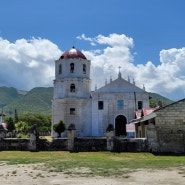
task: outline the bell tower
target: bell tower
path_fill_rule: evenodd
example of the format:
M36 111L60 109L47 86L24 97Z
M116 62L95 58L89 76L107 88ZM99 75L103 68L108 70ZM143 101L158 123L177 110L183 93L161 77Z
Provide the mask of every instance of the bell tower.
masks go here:
M72 47L72 48L64 53L59 59L55 61L55 70L54 91L54 99L57 98L89 98L90 96L91 89L90 70L90 61L86 59L85 55L74 47Z
M91 88L90 69L91 61L86 59L85 55L74 47L63 53L59 59L55 61L55 70L54 91L52 103L52 136L56 138L56 134L53 130L53 125L58 123L61 119L65 123L67 128L72 124L75 125L76 131L77 136L86 136L91 135L91 106L92 108L91 101ZM66 133L64 133L65 138L66 137Z

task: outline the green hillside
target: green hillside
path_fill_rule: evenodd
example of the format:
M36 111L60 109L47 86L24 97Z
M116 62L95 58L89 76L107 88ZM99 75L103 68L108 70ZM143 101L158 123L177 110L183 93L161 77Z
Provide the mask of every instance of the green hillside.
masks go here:
M15 110L16 109L19 115L20 114L29 112L36 113L41 113L47 115L51 115L51 102L53 95L53 87L47 87L49 88L42 87L38 87L33 89L29 91L24 91L18 90L12 87L0 87L0 112L3 106L3 112L8 115L13 115ZM152 98L151 100L150 98L150 106L155 108L159 101L161 101L163 105L164 106L173 102L173 101L170 100L158 94L154 93L149 93Z
M167 98L156 93L148 93L151 95L149 96L153 98L150 99L150 107L156 107L157 106L159 101L162 102L162 106L165 106L169 104L173 103L173 101Z
M16 109L18 113L19 114L29 112L38 113L42 113L47 115L51 115L51 101L53 94L53 88L51 87L46 88L42 87L38 87L36 88L35 88L18 98L13 100L4 107L4 110L6 114L14 114L14 110Z
M16 89L12 87L8 87L2 86L4 87L0 87L0 103L1 107L5 105L10 103L16 99L17 99L23 96L27 93L26 91L22 92L24 91L19 91Z

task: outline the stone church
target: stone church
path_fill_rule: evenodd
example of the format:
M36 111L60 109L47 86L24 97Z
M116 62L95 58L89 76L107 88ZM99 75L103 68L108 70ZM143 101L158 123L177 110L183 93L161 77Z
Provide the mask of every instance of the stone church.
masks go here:
M53 130L53 125L57 123L61 120L65 123L67 128L71 125L75 126L76 132L76 137L80 137L99 136L97 137L105 136L106 130L109 125L113 126L115 136L120 136L124 137L128 135L126 127L130 120L135 119L135 112L145 107L149 107L149 94L144 89L137 87L134 83L130 83L130 81L122 78L120 71L116 80L111 80L102 87L91 92L91 80L90 75L91 65L91 61L87 59L85 55L74 47L72 48L63 53L59 59L55 61L55 70L54 91L52 103L52 137L56 137L57 135ZM66 137L66 131L61 137Z

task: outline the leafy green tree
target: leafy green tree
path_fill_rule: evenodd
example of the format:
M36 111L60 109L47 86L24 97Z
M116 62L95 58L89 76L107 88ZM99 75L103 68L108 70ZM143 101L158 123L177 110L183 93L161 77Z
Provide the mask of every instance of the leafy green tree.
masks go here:
M51 131L51 116L43 115L45 114L35 113L27 113L19 115L19 121L23 121L27 123L29 127L30 127L35 124L37 124L39 131Z
M58 123L53 125L53 127L54 131L58 133L58 137L61 137L61 133L65 131L66 130L66 126L62 120Z
M6 120L7 125L7 129L12 132L14 129L15 131L15 124L12 118L10 117L9 116Z
M151 108L155 108L157 105L157 101L153 99L150 99L149 101L149 105Z
M163 107L169 104L167 101L163 100L162 101L158 99L150 99L149 102L151 108L154 108L158 106L161 107Z
M22 121L20 121L16 123L15 126L16 130L18 134L22 134L27 135L29 130L29 128L26 122Z
M19 120L17 110L15 108L14 117L14 121L16 124Z

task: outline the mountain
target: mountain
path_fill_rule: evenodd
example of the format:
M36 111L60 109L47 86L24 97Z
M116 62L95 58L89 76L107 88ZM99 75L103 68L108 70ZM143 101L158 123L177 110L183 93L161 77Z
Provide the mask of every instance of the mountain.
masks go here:
M152 92L149 93L151 98L150 101L150 107L156 107L159 103L160 101L162 104L162 106L165 106L174 102L174 101L171 100L167 98L156 93L150 93Z
M16 89L12 87L6 87L2 86L4 87L0 87L0 105L1 107L6 105L4 104L8 104L10 103L16 99L20 98L21 97L27 93L26 91L19 91Z
M49 88L41 87L36 87L29 91L18 90L18 89L11 87L0 87L0 107L5 114L9 115L13 115L16 108L18 114L29 112L40 113L48 115L51 115L51 102L53 95L53 87L47 87ZM160 101L162 102L164 106L173 102L173 101L158 94L154 93L149 93L152 98L151 100L150 98L150 105L151 107L155 107L158 103Z
M16 109L18 113L19 114L28 112L32 112L37 113L37 112L42 113L48 115L48 114L51 115L51 102L53 94L53 87L43 88L45 87L37 87L27 92L25 91L21 91L14 88L10 88L12 89L8 91L7 89L9 88L5 87L0 87L0 99L3 104L6 104L3 109L4 109L5 114L10 114L8 115L14 114L14 110Z

